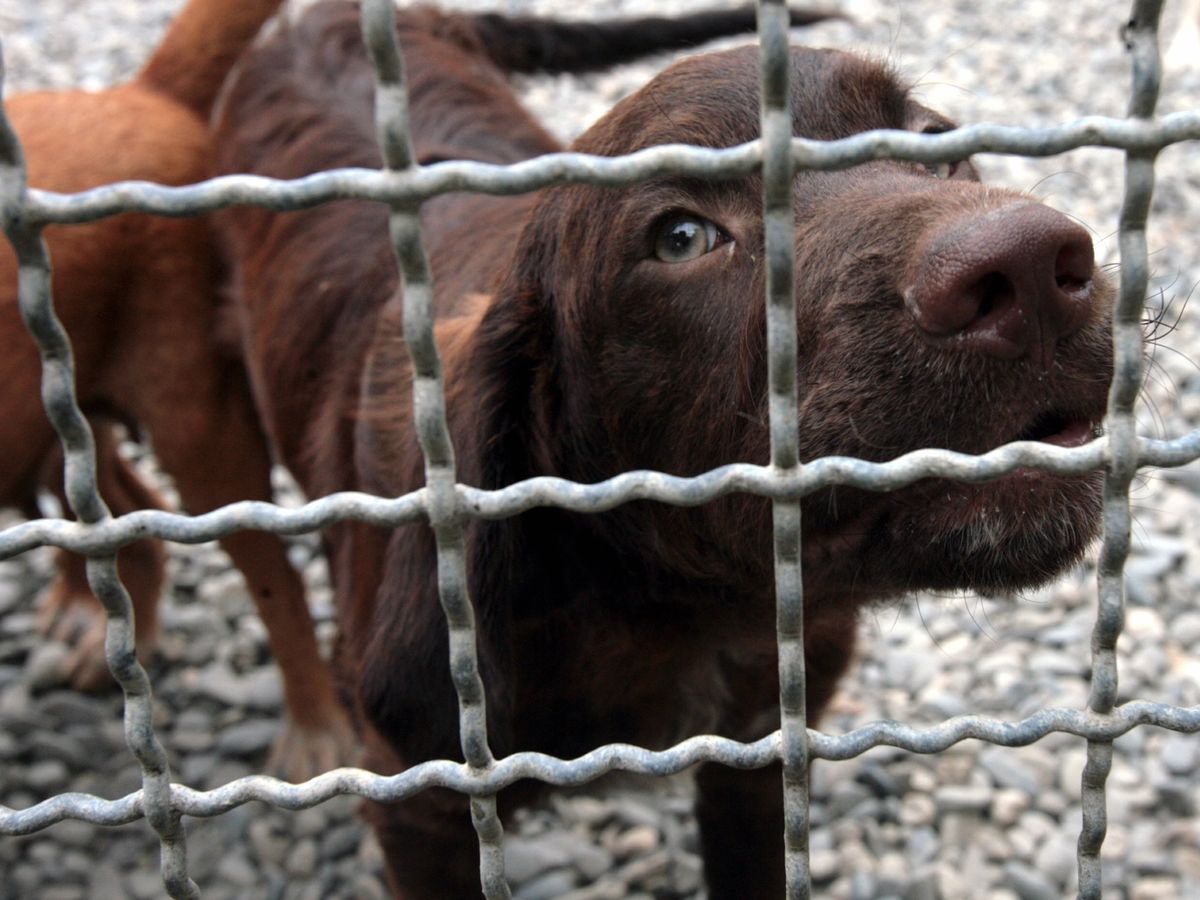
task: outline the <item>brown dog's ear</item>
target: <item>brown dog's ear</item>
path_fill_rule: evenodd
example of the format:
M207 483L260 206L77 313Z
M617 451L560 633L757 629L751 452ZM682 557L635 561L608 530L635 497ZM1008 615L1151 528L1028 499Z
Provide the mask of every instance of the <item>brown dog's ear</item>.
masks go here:
M447 381L448 413L455 442L459 481L493 490L541 473L555 453L547 438L554 433L555 408L552 303L544 291L535 234L529 233L485 308L463 320L441 323L454 333L439 334ZM428 525L415 525L397 531L388 539L371 638L360 661L359 700L363 713L409 765L432 758L461 759L457 701L450 675L447 625L438 600L435 543ZM541 544L547 510L496 521L469 520L465 544L468 585L476 615L477 650L487 698L490 745L497 756L516 749L510 714L516 690L511 629L514 611L539 606L556 595L557 568L550 548ZM407 455L415 454L415 441L409 441Z

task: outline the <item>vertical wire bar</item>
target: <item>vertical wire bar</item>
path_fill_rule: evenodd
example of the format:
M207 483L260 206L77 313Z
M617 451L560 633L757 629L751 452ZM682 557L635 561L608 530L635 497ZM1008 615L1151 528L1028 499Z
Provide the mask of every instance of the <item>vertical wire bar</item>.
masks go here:
M413 397L415 425L425 461L425 507L436 538L439 598L448 623L450 667L459 702L460 740L466 763L476 770L488 770L494 762L487 738L485 693L479 670L474 610L468 593L462 518L456 487L455 457L445 413L445 393L440 356L435 340L432 277L420 233L419 204L394 205L390 218L391 237L401 276L403 333L413 368ZM407 81L396 29L395 10L391 0L363 0L361 30L376 72L376 128L386 169L403 170L416 165L408 127ZM494 795L472 795L471 816L479 841L481 888L488 899L505 900L511 896L504 875L503 832Z
M76 401L73 355L69 339L54 310L51 295L51 263L41 228L25 223L23 213L27 197L27 172L21 145L4 108L0 104L0 220L18 261L18 300L23 322L38 347L42 365L42 403L63 447L67 501L79 521L88 524L102 523L112 517L97 488L95 450L92 432ZM170 897L199 898L199 889L188 875L186 842L179 812L172 806L170 767L152 724L152 693L149 680L136 655L132 603L117 575L115 555L101 555L87 558L88 583L106 611L105 651L107 663L124 694L124 728L127 745L142 769L142 807L147 820L160 839L160 873ZM4 61L0 52L0 93L3 87Z
M1121 280L1113 327L1115 374L1109 397L1107 419L1111 457L1104 489L1104 539L1098 567L1099 608L1092 638L1092 685L1088 708L1097 715L1108 715L1119 697L1116 645L1124 625L1125 605L1124 565L1128 555L1131 530L1129 488L1138 468L1135 408L1143 377L1142 321L1148 278L1146 226L1154 183L1155 152L1129 151L1126 156L1126 185L1119 225ZM1082 826L1078 844L1079 896L1088 900L1102 897L1101 847L1107 830L1106 783L1113 757L1113 742L1089 740L1082 780ZM1161 73L1156 35L1163 0L1135 0L1131 19L1125 33L1132 56L1132 84L1129 117L1146 119L1154 115Z
M758 15L762 85L761 117L764 152L763 180L771 463L776 472L799 467L796 308L794 285L794 221L792 203L790 56L788 41L789 14L783 0L759 0ZM783 777L786 896L791 900L809 897L811 889L808 850L809 825L808 758L800 537L801 516L799 500L782 500L773 502L773 518Z

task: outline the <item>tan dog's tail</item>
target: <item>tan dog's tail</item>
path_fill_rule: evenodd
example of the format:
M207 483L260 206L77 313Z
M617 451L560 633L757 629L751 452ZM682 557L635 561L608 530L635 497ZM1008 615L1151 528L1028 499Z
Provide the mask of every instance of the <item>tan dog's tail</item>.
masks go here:
M138 75L137 81L177 100L207 119L226 76L243 51L255 38L264 22L281 6L283 0L190 0L172 22L162 42Z
M720 37L753 31L757 25L754 6L737 8L694 11L678 18L646 17L590 21L569 21L487 14L468 16L445 15L431 30L487 58L504 71L515 73L596 71L656 53L686 49ZM822 8L797 8L789 10L791 26L796 27L846 16L834 10Z

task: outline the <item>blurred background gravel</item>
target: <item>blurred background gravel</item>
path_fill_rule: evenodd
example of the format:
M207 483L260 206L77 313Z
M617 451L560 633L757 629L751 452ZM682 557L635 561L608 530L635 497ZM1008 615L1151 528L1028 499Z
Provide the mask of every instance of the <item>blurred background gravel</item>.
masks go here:
M1073 894L1084 745L1078 738L1055 734L1029 748L1005 749L969 741L930 758L882 748L850 762L815 764L812 866L819 898L1039 900ZM855 23L831 23L794 34L800 42L857 49L888 60L910 79L925 102L962 121L1049 125L1089 114L1124 115L1129 77L1119 30L1128 8L1102 0L979 4L971 0L845 0ZM1016 720L1046 705L1084 706L1088 689L1090 632L1095 603L1093 565L1088 562L1050 588L1021 597L923 596L867 616L861 655L823 727L836 734L881 718L928 725L967 711ZM164 603L161 654L152 668L160 730L179 781L204 789L261 769L279 712L280 691L262 630L238 577L216 546L172 548L173 585ZM0 565L0 803L19 808L68 789L117 798L139 787L138 769L124 747L118 698L79 696L63 688L58 672L64 650L34 635L35 600L50 578L51 553L43 550ZM686 778L645 788L561 797L522 816L508 840L509 871L519 900L702 897L700 864ZM1200 702L1200 537L1200 471L1146 472L1135 485L1135 548L1130 563L1128 624L1120 643L1121 696L1190 706ZM341 798L312 810L286 814L254 803L212 820L188 821L191 871L209 898L383 898L379 852L355 817L355 799ZM1141 728L1118 740L1108 793L1109 831L1104 847L1106 896L1134 900L1200 897L1200 738ZM1150 234L1154 278L1151 302L1176 329L1161 329L1143 399L1143 433L1174 437L1200 426L1200 333L1190 300L1200 279L1200 151L1192 143L1161 154ZM98 88L123 79L144 59L180 0L0 0L8 91L75 86ZM68 821L26 838L0 838L0 900L161 897L156 843L143 823L107 830ZM987 156L978 161L986 179L1032 192L1092 228L1102 260L1114 264L1123 158L1115 151L1085 150L1041 161ZM521 79L521 93L554 131L567 140L670 60L664 58L597 76ZM560 15L685 14L696 4L677 0L580 4L557 0L510 0L502 9ZM331 637L331 593L312 537L293 542L294 559L304 567L324 639ZM1200 64L1166 72L1160 112L1200 108ZM1163 34L1174 34L1178 10L1168 3ZM131 446L146 471L158 477L151 457ZM474 0L455 6L497 8Z

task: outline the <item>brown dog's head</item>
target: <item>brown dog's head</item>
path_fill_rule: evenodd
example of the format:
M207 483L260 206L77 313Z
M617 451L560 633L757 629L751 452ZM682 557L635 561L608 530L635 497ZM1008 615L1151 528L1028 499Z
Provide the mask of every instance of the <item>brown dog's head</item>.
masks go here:
M546 473L590 483L636 468L691 476L728 463L769 461L761 178L715 182L667 177L625 189L565 185L538 196L477 327L466 318L444 324L459 336L445 344L452 421L463 479L491 489ZM801 458L840 455L883 461L926 446L978 453L1019 438L1074 446L1092 437L1103 415L1112 366L1107 331L1111 290L1094 266L1090 237L1080 227L1021 193L984 187L967 161L949 167L880 161L843 171L798 173L794 185ZM591 738L631 739L648 734L632 723L590 734L584 694L605 664L606 640L643 640L639 621L661 637L671 671L742 647L769 659L774 594L769 502L741 494L691 509L637 501L599 515L540 508L503 521L471 521L466 539L472 592L480 613L479 644L495 748L586 749ZM805 604L826 617L809 635L853 632L857 604L923 588L1015 589L1044 581L1076 559L1096 532L1100 503L1099 474L1072 478L1023 470L986 485L928 479L889 494L841 488L804 500ZM418 556L408 535L394 539L378 607L397 611L364 656L362 707L409 761L453 753L457 723L444 659L445 623L420 580L433 564L428 534ZM758 53L748 48L680 62L617 106L577 142L576 149L610 156L670 142L730 147L758 138ZM794 132L833 140L878 127L943 132L952 124L914 101L887 69L845 53L792 49ZM522 734L513 709L530 701L517 682L553 684L569 704L543 715L554 735ZM844 633L810 671L810 711L816 714L846 662Z
M882 461L925 446L977 454L1020 438L1074 446L1092 439L1103 415L1112 362L1107 331L1112 290L1095 266L1088 232L1025 194L983 186L969 161L943 166L880 161L842 171L798 173L794 182L796 276L802 459L838 454ZM544 193L522 238L516 261L483 330L508 337L536 322L539 396L531 399L535 469L589 482L639 467L689 475L735 461L766 462L768 451L761 180L756 177L720 182L668 177L625 190L569 185ZM919 588L1015 589L1043 581L1076 559L1097 531L1100 476L1068 478L1024 470L988 484L969 485L931 479L886 495L840 488L805 501L806 579L814 592L867 599ZM577 141L574 149L611 156L671 142L725 148L758 138L758 52L750 47L683 61L619 104ZM691 512L639 503L591 525L633 558L658 554L684 574L753 582L770 578L766 504L735 499ZM845 53L792 48L794 134L830 140L881 127L940 133L953 124L918 103L886 68Z

